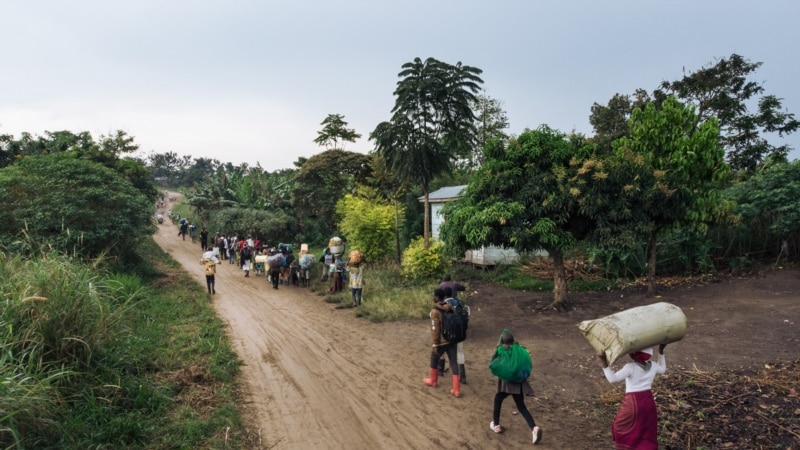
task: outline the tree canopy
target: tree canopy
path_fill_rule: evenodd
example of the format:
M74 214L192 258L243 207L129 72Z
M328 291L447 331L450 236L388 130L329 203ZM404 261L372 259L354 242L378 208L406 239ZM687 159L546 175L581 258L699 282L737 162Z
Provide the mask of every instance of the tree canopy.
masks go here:
M416 59L403 65L394 94L396 98L391 121L380 123L370 135L370 139L375 141L377 153L386 160L386 165L402 179L421 186L424 195L425 219L423 230L425 246L429 245L430 224L428 196L431 182L435 176L450 171L454 160L460 155L468 155L476 143L475 116L471 108L476 99L475 94L479 92L482 81L479 77L482 70L459 63L451 65L430 57L424 61Z
M625 189L636 193L634 206L640 220L643 216L649 223L648 262L648 295L655 295L655 282L657 239L660 232L674 225L685 224L704 231L707 224L719 220L731 206L722 201L721 190L729 169L724 160L724 151L719 142L719 131L716 118L712 118L698 124L695 109L690 106L683 106L677 99L670 97L665 100L658 109L653 102L647 104L644 109L635 109L629 122L630 137L624 137L614 142L616 163L615 170L627 174L628 181Z
M486 148L484 163L456 201L446 204L442 212L446 218L440 230L443 239L451 252L461 253L465 249L486 245L494 245L513 248L522 254L544 249L552 257L555 270L553 307L560 308L566 307L567 295L566 275L563 263L564 253L591 234L595 227L595 217L605 206L594 197L592 181L601 182L607 177L603 163L592 158L591 147L580 146L580 142L546 126L542 126L535 130L527 130L506 144L498 141Z
M347 123L344 119L344 115L338 114L329 114L321 123L323 126L322 130L318 131L318 137L313 141L319 145L327 148L325 149L340 149L344 150L344 142L354 142L362 136L353 129L347 128Z
M15 164L0 170L0 198L6 199L4 208L0 209L0 241L5 247L25 250L25 235L33 242L46 243L57 251L89 257L95 257L105 253L112 256L130 257L135 251L137 242L155 232L155 226L151 200L116 172L98 163L77 158L75 154L58 153L49 155L25 157Z

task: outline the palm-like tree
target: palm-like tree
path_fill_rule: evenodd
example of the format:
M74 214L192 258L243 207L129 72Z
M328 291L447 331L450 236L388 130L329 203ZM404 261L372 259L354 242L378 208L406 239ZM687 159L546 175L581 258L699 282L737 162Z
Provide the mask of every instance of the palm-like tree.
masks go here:
M449 172L457 155L472 148L476 138L475 117L470 106L476 101L475 93L479 92L482 81L478 76L482 70L459 63L452 65L430 58L423 61L418 57L403 65L394 94L396 98L391 121L380 123L370 135L370 139L375 140L377 153L385 159L386 165L402 179L420 184L424 197L424 247L429 248L430 237L429 196L431 181L438 175Z

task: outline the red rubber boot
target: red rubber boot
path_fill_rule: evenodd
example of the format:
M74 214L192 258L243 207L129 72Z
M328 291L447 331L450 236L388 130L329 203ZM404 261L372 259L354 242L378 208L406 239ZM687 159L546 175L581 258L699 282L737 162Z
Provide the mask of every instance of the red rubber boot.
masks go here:
M423 379L423 383L429 386L433 387L437 387L438 385L438 369L436 368L431 368L429 377Z

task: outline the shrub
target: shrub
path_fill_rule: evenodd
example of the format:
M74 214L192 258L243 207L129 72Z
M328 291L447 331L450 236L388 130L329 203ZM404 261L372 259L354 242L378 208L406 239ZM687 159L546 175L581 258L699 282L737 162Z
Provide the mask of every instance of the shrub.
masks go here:
M427 251L424 247L424 241L422 237L418 237L403 251L402 260L402 272L405 277L412 279L434 278L440 276L448 267L446 258L444 256L444 244L438 241L432 240Z
M347 195L337 203L337 213L342 219L339 225L340 229L344 234L351 249L360 249L365 255L367 261L371 263L388 260L395 251L395 237L394 233L395 211L391 205L381 205L364 198Z

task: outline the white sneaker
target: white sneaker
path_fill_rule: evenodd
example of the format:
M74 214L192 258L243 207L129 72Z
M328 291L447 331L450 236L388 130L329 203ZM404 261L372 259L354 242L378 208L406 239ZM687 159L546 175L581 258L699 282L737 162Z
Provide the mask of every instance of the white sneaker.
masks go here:
M532 431L532 443L535 444L540 443L542 438L542 431L538 426L534 426L533 430Z
M495 425L493 421L491 422L490 423L490 428L493 432L498 434L502 432L504 430L499 425Z

